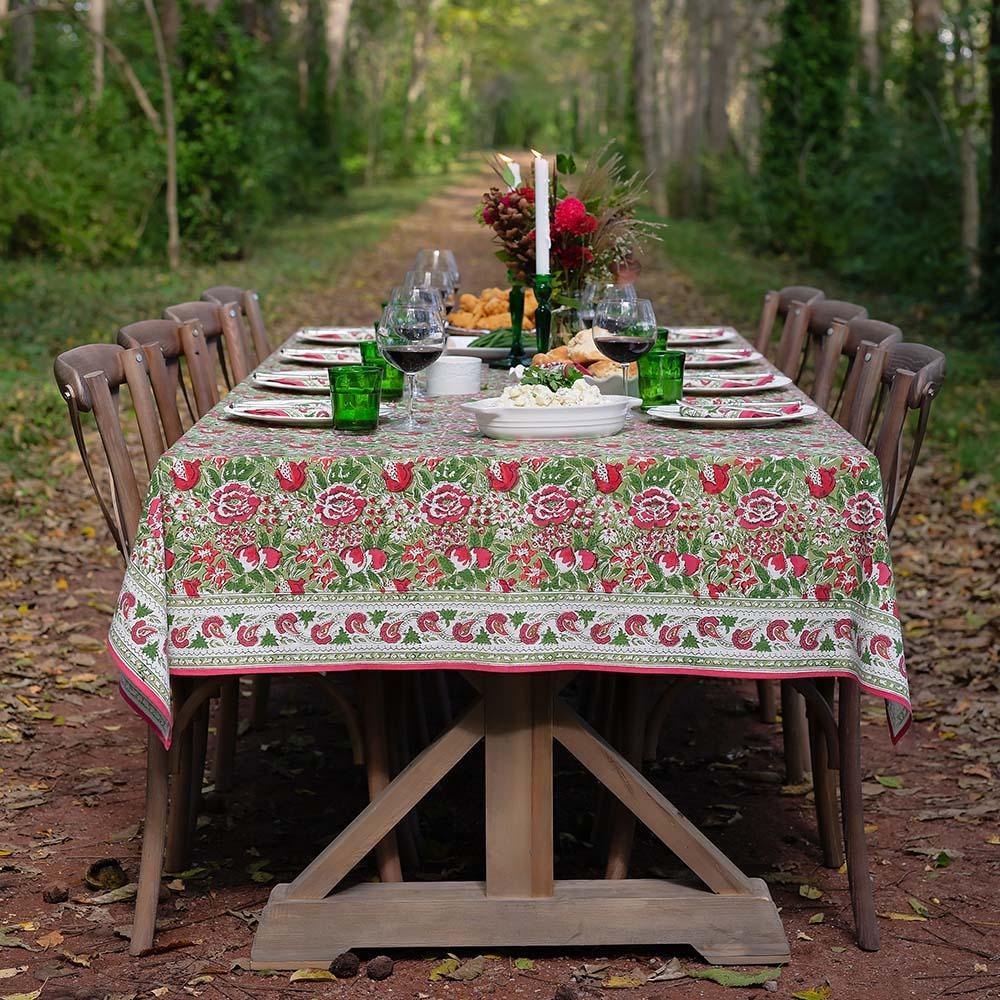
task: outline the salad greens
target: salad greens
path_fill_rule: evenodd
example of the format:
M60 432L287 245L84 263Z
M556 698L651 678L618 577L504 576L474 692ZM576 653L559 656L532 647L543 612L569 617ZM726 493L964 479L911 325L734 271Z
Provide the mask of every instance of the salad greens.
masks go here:
M560 388L571 386L582 377L582 373L571 364L567 365L560 365L554 366L532 366L525 369L520 380L522 385L542 385L555 392Z

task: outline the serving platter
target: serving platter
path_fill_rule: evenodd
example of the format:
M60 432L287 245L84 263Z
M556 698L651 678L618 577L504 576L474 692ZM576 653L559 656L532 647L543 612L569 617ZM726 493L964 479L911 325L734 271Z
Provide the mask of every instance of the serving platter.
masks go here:
M501 407L496 397L462 403L460 407L475 416L480 431L487 437L505 440L540 440L598 438L614 435L622 430L629 410L641 404L638 398L607 394L599 404L574 406L528 407Z
M448 335L446 343L445 355L473 357L485 360L497 360L510 355L510 347L475 347L476 337Z

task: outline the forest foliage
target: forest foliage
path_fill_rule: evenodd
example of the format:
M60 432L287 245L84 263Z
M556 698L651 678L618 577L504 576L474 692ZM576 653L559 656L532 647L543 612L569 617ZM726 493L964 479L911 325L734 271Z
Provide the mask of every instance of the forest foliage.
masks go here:
M748 243L827 270L855 283L935 302L997 305L1000 183L996 122L1000 73L995 4L981 0L794 0L543 0L518 6L490 0L60 0L0 0L0 256L48 258L85 265L164 260L169 212L167 105L176 121L176 216L186 260L241 259L270 221L320 203L350 186L446 170L462 151L538 147L587 152L611 140L634 167L649 173L652 204L661 216L728 219ZM158 65L150 11L162 29L168 66Z

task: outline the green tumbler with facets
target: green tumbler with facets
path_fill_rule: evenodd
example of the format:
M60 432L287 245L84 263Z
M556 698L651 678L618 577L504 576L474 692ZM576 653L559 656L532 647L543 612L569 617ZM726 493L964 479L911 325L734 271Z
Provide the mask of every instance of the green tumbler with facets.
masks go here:
M391 365L382 357L376 341L361 341L360 348L363 365L380 367L382 371L381 399L386 400L397 400L403 397L404 375L400 370Z
M675 350L654 350L639 359L639 393L642 399L642 409L675 403L680 399L683 393L684 352Z
M378 424L381 393L382 371L379 366L349 365L329 368L334 429L345 431L363 432L375 430Z

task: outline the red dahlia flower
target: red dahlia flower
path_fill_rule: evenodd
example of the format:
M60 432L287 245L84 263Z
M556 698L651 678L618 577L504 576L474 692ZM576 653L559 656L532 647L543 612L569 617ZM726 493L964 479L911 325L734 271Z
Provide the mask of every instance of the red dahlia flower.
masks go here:
M588 213L583 202L574 197L567 197L557 204L554 216L554 226L556 231L568 233L577 236L583 236L594 231L597 226L597 219Z

